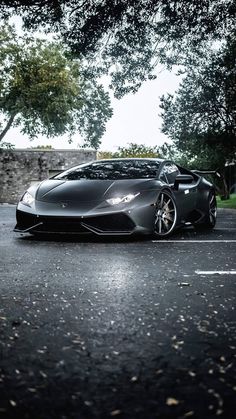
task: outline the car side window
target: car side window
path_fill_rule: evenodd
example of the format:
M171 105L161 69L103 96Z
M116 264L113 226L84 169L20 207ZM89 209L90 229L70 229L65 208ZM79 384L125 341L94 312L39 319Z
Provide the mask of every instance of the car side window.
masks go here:
M175 164L171 163L166 163L162 169L160 175L160 180L171 185L172 184L174 184L176 177L176 176L180 174L180 172L178 168Z

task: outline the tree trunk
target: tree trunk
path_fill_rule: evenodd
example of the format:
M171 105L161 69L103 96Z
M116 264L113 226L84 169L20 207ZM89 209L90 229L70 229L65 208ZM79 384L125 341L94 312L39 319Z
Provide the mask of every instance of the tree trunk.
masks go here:
M16 115L16 113L15 113L11 115L4 129L3 130L0 134L0 143L12 125L14 119Z
M221 198L221 200L226 200L230 198L229 188L225 177L223 173L222 175L223 189L222 193L223 191Z
M230 198L229 187L229 186L226 179L225 172L225 168L224 166L220 168L218 166L217 171L220 175L220 178L216 178L215 182L213 181L217 194L220 196L221 200L226 200Z

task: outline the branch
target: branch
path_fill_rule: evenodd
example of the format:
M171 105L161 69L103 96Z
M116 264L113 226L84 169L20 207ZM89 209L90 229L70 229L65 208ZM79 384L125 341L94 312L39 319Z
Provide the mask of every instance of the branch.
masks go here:
M8 130L9 130L12 125L14 119L16 115L16 113L15 113L11 115L5 127L1 133L0 134L0 142L1 142L3 138L6 134Z

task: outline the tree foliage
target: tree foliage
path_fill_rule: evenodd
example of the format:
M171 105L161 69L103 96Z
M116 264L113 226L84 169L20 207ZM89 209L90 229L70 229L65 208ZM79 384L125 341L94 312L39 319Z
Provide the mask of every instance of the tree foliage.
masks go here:
M47 145L40 145L32 147L31 148L31 149L40 150L52 150L54 149L51 144L50 146L49 144Z
M2 15L8 16L14 12L21 15L27 28L34 28L42 27L46 30L52 30L60 33L73 52L78 57L85 57L91 62L96 63L93 70L100 71L109 71L112 78L112 85L115 89L116 96L119 97L130 91L136 91L144 80L155 77L155 70L158 63L168 65L185 63L187 55L191 60L191 55L197 52L200 44L210 41L236 37L236 4L234 0L116 0L98 0L94 1L74 0L2 0Z
M110 158L134 158L132 157L141 158L155 158L160 157L159 152L159 148L156 146L151 147L144 144L139 144L131 142L132 143L128 143L126 147L118 147L118 150L115 152L99 152L99 158L105 159Z
M52 137L68 133L71 136L79 131L82 135L86 145L98 148L102 136L105 130L105 123L112 115L109 96L99 84L93 79L87 79L78 61L70 59L67 53L59 43L49 43L44 40L31 38L27 36L17 37L14 28L8 25L1 25L0 30L0 111L2 118L0 140L1 141L11 126L21 126L21 131L32 139L40 135Z
M220 50L212 52L193 65L188 67L183 81L175 95L171 95L163 96L161 100L163 123L162 129L173 141L174 145L188 162L193 162L202 168L218 168L223 175L226 163L235 159L236 147L236 42L231 42L223 46Z

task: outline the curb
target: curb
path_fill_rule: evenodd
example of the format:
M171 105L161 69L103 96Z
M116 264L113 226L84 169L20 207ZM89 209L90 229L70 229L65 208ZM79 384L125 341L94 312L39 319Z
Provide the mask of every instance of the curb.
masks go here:
M222 208L218 207L217 210L218 211L227 211L225 212L229 211L236 212L236 209L234 208Z
M2 203L0 203L0 207L16 207L17 204Z

